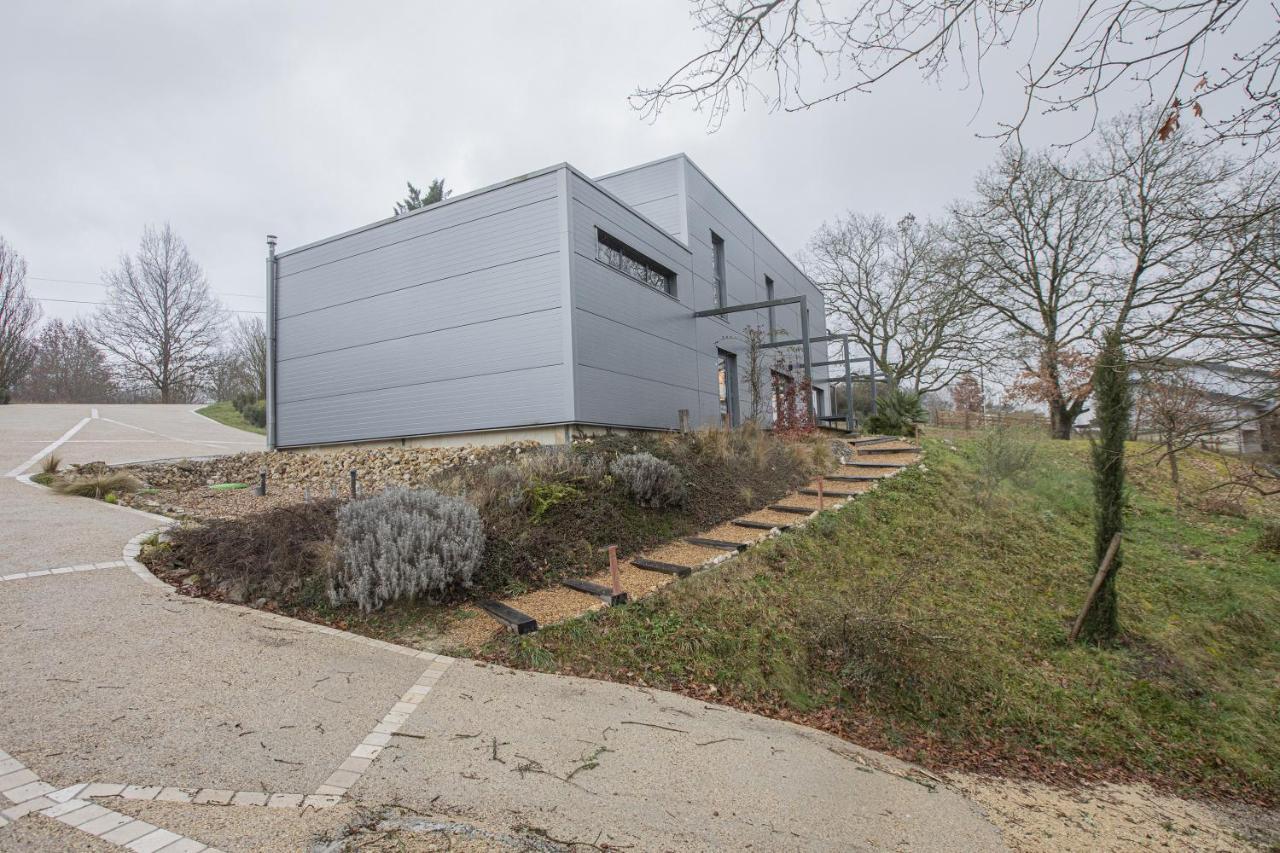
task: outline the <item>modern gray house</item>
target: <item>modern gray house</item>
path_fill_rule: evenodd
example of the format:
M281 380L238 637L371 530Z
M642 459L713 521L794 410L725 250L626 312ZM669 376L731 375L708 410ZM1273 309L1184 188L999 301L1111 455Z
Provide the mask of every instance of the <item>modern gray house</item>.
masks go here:
M568 164L553 166L279 254L268 257L268 445L288 448L350 443L491 443L529 438L559 444L579 432L677 429L685 411L691 426L739 423L748 411L744 329L771 329L774 340L826 335L821 292L687 156L679 154L592 180ZM764 350L785 355L780 382L802 377L803 348ZM788 299L785 303L709 317L694 313ZM810 363L825 359L826 344L810 343ZM825 382L825 367L811 368L815 388ZM821 413L823 390L813 392Z

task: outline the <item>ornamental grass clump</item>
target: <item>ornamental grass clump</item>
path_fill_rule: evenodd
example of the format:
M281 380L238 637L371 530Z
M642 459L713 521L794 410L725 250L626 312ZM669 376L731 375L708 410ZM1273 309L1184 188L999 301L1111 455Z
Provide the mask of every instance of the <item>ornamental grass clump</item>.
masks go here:
M388 602L399 599L422 599L438 603L458 590L468 588L485 552L485 532L477 509L466 501L427 489L393 489L374 496L350 502L337 511L337 562L328 594L334 606L353 602L365 613L380 609Z
M640 452L620 456L610 465L610 472L624 487L637 504L644 507L659 508L683 505L687 498L687 488L680 470L674 465L647 452Z

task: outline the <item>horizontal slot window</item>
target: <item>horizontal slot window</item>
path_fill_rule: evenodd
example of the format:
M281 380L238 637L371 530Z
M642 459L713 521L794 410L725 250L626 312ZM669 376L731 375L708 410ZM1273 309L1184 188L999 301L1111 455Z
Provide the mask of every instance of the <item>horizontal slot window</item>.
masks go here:
M670 295L675 296L676 275L670 270L646 257L605 232L597 230L598 241L597 248L597 259L645 285Z

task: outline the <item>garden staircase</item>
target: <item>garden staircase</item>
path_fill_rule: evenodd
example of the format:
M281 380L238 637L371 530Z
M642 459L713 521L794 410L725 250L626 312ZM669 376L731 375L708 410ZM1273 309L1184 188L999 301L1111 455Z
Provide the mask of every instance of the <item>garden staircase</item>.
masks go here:
M631 598L717 564L746 550L753 544L803 523L825 509L833 509L874 489L877 481L892 477L919 461L920 447L893 436L840 437L852 449L835 472L822 478L821 489L817 480L770 505L698 535L664 545L625 563L632 591L613 594L607 575L588 579L567 579L561 584L573 593L594 597L608 607L623 604ZM546 590L502 602L493 600L481 602L479 607L509 631L522 634L538 630L537 617L521 610L521 606L532 609ZM657 581L642 581L644 575L657 576ZM581 613L592 608L584 602ZM555 619L568 618L559 613Z

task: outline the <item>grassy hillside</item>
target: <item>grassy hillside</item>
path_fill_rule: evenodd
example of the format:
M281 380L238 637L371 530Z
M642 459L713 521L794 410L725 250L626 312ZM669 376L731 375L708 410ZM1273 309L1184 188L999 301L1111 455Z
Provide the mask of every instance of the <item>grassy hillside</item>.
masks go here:
M926 464L882 485L876 492L714 572L694 577L650 599L490 646L490 657L512 665L662 687L817 726L935 768L964 768L1046 779L1145 779L1184 790L1274 802L1280 783L1280 559L1256 547L1266 519L1276 508L1253 500L1244 519L1171 506L1166 469L1152 470L1150 454L1135 460L1125 567L1117 579L1125 641L1112 649L1069 647L1064 637L1091 579L1091 491L1084 443L1037 442L1034 466L988 496L979 481L979 452L973 439L926 441ZM1219 462L1206 455L1187 465L1188 496L1208 485Z
M267 434L265 428L249 423L234 406L230 401L223 401L208 405L197 410L198 413L222 424L261 435Z

